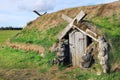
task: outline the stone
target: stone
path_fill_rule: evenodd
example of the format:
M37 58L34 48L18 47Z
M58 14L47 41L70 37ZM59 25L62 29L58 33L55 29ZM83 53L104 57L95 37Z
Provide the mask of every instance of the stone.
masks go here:
M109 68L108 64L109 66L108 62L109 58L108 55L109 57L110 48L109 44L108 44L103 36L102 36L100 37L99 38L99 43L98 50L99 54L98 52L98 58L103 69L103 70L104 73L108 73L109 69Z
M83 56L82 55L82 60L83 60L81 65L82 65L83 68L89 68L92 64L94 61L92 53L93 52L93 48L92 48L89 53L88 53Z

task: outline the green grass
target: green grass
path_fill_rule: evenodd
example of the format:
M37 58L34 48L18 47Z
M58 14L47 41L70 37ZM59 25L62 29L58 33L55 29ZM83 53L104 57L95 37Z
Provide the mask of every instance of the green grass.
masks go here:
M18 30L0 30L0 44L4 44L7 39L12 37L13 36L20 31Z
M37 69L43 72L46 72L48 68L49 70L50 66L49 64L48 66L48 61L54 58L55 54L48 51L47 51L45 56L44 58L40 56L41 55L34 52L28 52L21 50L14 49L7 47L3 48L0 48L0 69ZM42 71L43 70L45 71Z
M49 48L51 45L52 47L52 44L56 41L58 33L66 26L66 23L63 23L59 25L49 29L48 30L43 32L43 31L38 30L36 27L31 29L25 29L20 32L19 35L15 36L11 39L11 42L15 42L28 43L39 45L44 46L42 47Z
M53 74L52 70L50 73L50 69L53 67L49 64L48 65L48 61L54 58L55 56L55 54L48 51L46 51L46 53L45 58L42 58L39 54L32 52L28 52L20 50L12 49L8 47L4 47L6 48L1 48L0 51L0 69L36 69L40 71L40 73L43 73L44 75L48 74L52 76L56 77L56 73ZM57 75L57 79L68 80L89 80L87 79L92 80L119 80L120 78L120 72L118 72L107 74L102 73L102 74L98 76L96 73L96 71L92 71L92 68L88 70L82 70L79 68L77 68L69 70L65 70L66 68L61 69L63 70L59 70L56 72L61 74L59 75Z
M34 58L38 58L36 57L40 58L37 60L40 60L42 58L38 55L36 55L31 52L32 53L30 53L23 51L18 50L9 48L10 47L6 47L2 49L0 49L1 53L0 51L0 65L1 63L0 68L5 69L15 69L13 68L17 69L15 68L19 69L24 68L29 68L36 67L34 63L32 62L34 62Z
M82 70L78 68L75 69L67 71L64 71L63 75L60 76L62 76L66 75L67 76L63 78L65 79L66 77L66 80L119 80L120 78L120 72L113 73L107 74L102 73L101 75L97 75L96 72L92 72L89 70L90 71L84 70Z
M111 16L113 17L97 17L92 19L92 22L97 25L100 30L105 34L107 40L111 45L110 62L111 61L113 63L117 61L115 60L120 60L120 21L116 15ZM118 64L120 65L120 61Z

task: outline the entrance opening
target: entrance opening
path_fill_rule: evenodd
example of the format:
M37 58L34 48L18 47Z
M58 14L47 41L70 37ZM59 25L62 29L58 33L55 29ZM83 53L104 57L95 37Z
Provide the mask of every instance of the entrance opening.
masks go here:
M91 39L88 35L87 38L87 47L93 42L92 39L92 37Z
M69 34L68 33L65 37L64 35L64 39L68 41L67 45L66 43L65 45L65 49L64 54L65 58L64 61L64 65L68 65L73 64L73 60L72 62L73 58L73 54L72 56L73 52L71 55L70 48L71 44L69 44L69 40L70 42L69 38ZM88 35L86 38L87 38L86 41L87 46L86 44L87 48L93 41L92 42L92 37L91 39ZM77 54L77 53L75 54L79 56L81 54ZM79 48L82 49L82 47ZM76 49L78 49L77 47ZM77 43L78 43L78 42L77 41ZM75 59L76 59L76 58L75 57ZM79 59L78 58L78 60L79 60Z
M71 55L70 55L69 42L69 38L68 33L64 38L67 42L65 44L65 49L64 54L65 58L64 61L64 65L68 65L71 64L70 61L71 63L70 58Z

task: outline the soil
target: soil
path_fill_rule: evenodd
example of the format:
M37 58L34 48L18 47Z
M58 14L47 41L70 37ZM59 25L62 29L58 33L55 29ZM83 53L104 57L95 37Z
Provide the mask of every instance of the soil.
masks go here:
M27 69L0 69L0 79L7 80L46 80L46 77L38 71L37 70Z
M3 80L58 80L58 76L63 75L61 71L60 72L57 65L54 65L54 66L49 69L51 70L46 71L48 72L42 73L38 70L36 69L0 69L0 80L2 79Z

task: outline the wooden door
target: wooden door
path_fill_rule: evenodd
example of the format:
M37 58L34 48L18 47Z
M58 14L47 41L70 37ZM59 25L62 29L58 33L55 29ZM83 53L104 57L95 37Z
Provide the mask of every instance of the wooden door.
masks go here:
M70 52L71 58L71 59L73 66L80 67L81 56L83 56L84 52L85 54L86 44L86 36L82 33L78 31L74 31L70 33L69 36Z

